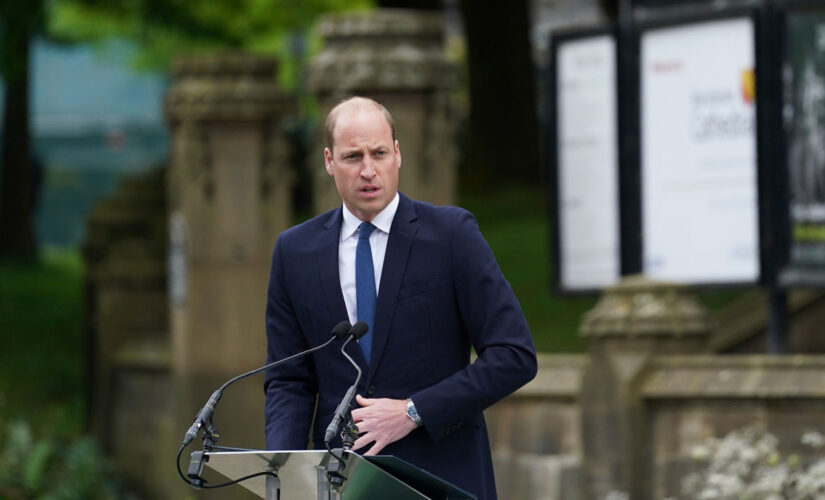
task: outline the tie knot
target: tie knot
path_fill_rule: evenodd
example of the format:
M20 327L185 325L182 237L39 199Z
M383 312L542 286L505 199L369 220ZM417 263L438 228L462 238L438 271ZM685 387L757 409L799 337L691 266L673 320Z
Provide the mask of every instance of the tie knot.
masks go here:
M359 239L368 239L371 234L376 228L375 226L368 222L362 223L359 227Z

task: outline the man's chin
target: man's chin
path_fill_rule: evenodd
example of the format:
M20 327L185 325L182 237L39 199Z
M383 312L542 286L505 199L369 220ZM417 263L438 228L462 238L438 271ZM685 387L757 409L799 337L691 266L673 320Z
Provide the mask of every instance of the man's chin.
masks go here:
M359 199L355 205L357 209L363 212L370 212L377 213L384 209L389 203L389 200L386 200L380 197L376 197L374 198L363 198Z

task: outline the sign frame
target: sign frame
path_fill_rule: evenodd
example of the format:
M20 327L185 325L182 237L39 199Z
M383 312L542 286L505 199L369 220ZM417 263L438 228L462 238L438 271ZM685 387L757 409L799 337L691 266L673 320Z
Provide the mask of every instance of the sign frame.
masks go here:
M569 256L565 255L562 238L565 233L564 225L562 176L564 171L562 146L559 100L562 91L559 87L560 69L560 53L567 45L609 38L612 44L612 75L613 123L609 126L612 130L613 164L615 182L612 187L616 202L612 217L612 221L616 247L612 262L607 264L616 268L615 281L623 275L621 250L622 240L622 205L620 185L621 181L621 169L618 151L620 140L619 94L617 84L620 70L617 58L618 35L616 26L610 25L602 25L593 27L555 32L550 35L550 60L545 72L544 110L546 155L546 167L549 181L548 186L550 234L552 235L552 287L557 293L570 295L591 294L597 293L611 283L577 286L563 276L566 262Z

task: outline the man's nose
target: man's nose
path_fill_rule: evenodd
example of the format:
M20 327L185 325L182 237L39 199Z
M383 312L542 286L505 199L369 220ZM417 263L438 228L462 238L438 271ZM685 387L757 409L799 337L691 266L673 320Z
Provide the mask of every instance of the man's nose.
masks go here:
M368 158L364 160L364 164L361 170L360 175L365 178L369 179L375 176L376 172L375 168L371 160Z

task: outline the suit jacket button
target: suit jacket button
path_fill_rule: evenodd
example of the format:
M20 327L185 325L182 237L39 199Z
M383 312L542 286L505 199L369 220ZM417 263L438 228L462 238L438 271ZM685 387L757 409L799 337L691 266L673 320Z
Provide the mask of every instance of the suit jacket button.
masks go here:
M371 385L371 386L368 387L366 393L369 396L374 395L376 391L375 387Z

